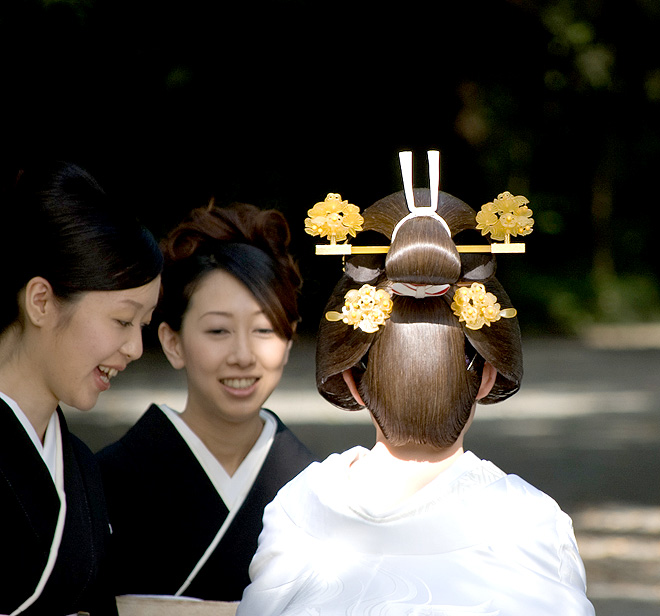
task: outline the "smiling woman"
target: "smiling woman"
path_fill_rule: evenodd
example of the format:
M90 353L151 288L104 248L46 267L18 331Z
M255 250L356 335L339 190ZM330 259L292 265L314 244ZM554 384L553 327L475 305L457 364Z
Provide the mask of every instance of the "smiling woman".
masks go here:
M164 351L173 367L179 369L185 368L188 382L188 400L182 417L213 452L230 476L234 474L261 432L264 422L258 411L280 381L288 357L291 341L279 335L249 289L235 277L221 269L207 274L197 287L183 320L181 330L177 333L164 321L159 329ZM237 447L233 438L230 448L223 443L230 430L237 436L245 435L247 441L243 447Z
M148 323L156 306L160 279L156 278L145 285L131 289L80 294L71 304L56 305L55 328L45 331L42 349L50 358L60 353L65 360L60 362L46 362L45 369L53 398L81 410L87 410L93 407L100 392L110 389L110 379L125 369L128 364L142 355L142 327Z
M98 469L90 451L69 432L59 406L60 401L83 410L92 409L100 393L110 388L110 378L142 354L141 326L149 321L157 301L163 258L152 235L106 196L94 179L76 165L60 164L48 169L25 171L7 194L2 208L6 233L0 246L4 265L0 307L0 499L3 523L0 530L3 560L11 564L4 574L0 603L0 614L70 614L84 611L100 616L117 614L105 560L110 531ZM29 230L32 239L28 244L23 234Z
M278 212L240 203L227 208L210 207L197 209L162 242L166 259L160 308L159 338L172 368L186 372L188 399L182 413L162 405L152 405L125 437L99 454L117 548L116 572L120 594L178 595L218 601L238 601L249 580L248 569L262 526L262 512L280 488L315 459L273 413L261 408L282 378L298 319L297 296L301 281L298 270L288 250L289 230L284 217Z

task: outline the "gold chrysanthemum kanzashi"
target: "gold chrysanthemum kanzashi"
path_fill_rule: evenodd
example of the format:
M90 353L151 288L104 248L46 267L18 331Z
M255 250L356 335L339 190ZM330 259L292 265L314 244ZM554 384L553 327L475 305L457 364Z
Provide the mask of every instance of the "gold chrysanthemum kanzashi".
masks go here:
M508 241L509 237L524 236L531 233L534 222L532 218L533 211L527 207L528 199L523 196L514 196L508 191L501 194L491 202L484 204L476 217L477 229L481 229L482 235L490 233L493 240L502 241Z
M341 312L331 311L326 313L325 318L329 321L342 321L348 325L352 325L354 329L359 328L366 333L374 333L389 318L393 305L392 299L387 291L365 284L359 289L351 289L345 295L345 302Z
M337 193L329 193L323 202L317 202L308 212L309 217L305 219L305 232L313 236L327 237L332 243L345 240L348 235L355 237L357 232L362 230L363 218L359 213L359 208L346 200L342 200L341 195Z
M465 322L467 329L478 330L484 325L490 326L494 322L502 318L511 318L517 315L515 308L502 309L495 295L487 291L482 283L474 283L468 287L459 287L454 296L451 308L460 321Z

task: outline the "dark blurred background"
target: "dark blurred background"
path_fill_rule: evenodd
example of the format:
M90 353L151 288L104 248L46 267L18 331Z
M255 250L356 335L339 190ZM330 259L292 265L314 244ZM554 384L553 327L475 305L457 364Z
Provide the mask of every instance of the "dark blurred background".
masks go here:
M427 186L425 150L438 147L442 154L442 188L478 208L505 190L528 196L536 222L525 255L501 255L498 275L518 309L525 341L525 380L519 396L479 414L468 436L470 449L549 492L573 517L598 616L648 616L660 614L660 402L660 311L656 215L660 158L660 8L658 0L486 0L381 2L354 0L263 0L235 2L197 0L1 0L0 9L1 182L12 183L17 170L40 158L67 158L87 168L116 199L132 208L159 239L193 207L204 205L213 197L221 205L237 200L280 209L288 216L305 281L301 304L304 321L284 381L268 402L320 456L358 443L371 446L374 433L368 421L351 422L339 410L322 408L313 381L313 336L326 299L342 268L337 258L313 256L316 240L303 232L306 211L331 191L362 208L401 188L397 152L414 149L416 185ZM93 413L70 412L69 425L95 449L120 436L152 400L182 405L185 387L164 362L151 331L147 337L147 353L101 400ZM22 233L30 242L30 229L2 229L4 233Z
M4 0L0 7L0 85L4 121L0 141L4 181L37 156L67 158L89 169L112 195L133 207L159 238L190 209L214 197L221 205L237 200L280 209L289 217L306 281L303 303L303 331L314 333L324 299L340 265L332 258L312 258L314 240L302 232L306 210L332 190L362 208L401 187L397 151L411 147L416 153L415 184L426 186L425 151L431 147L442 150L442 188L478 208L504 190L526 195L535 214L535 233L527 239L527 256L500 256L499 276L514 299L525 332L571 334L595 323L652 321L660 318L657 278L660 266L655 245L656 176L660 163L660 3L655 0L476 0L390 3L354 0L266 0L235 2L144 0Z

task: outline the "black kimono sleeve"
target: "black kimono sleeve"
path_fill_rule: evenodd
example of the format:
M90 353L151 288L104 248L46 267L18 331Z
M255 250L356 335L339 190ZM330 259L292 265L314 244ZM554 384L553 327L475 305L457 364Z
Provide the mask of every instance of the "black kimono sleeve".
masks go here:
M22 614L26 616L57 616L86 611L96 616L116 616L117 612L114 597L109 587L107 553L110 530L100 475L93 455L86 446L68 431L64 417L58 408L62 436L64 471L64 484L67 506L63 535L54 569L39 599ZM0 400L0 552L5 571L0 582L0 613L9 614L32 595L48 559L59 510L59 498L46 466L13 411Z

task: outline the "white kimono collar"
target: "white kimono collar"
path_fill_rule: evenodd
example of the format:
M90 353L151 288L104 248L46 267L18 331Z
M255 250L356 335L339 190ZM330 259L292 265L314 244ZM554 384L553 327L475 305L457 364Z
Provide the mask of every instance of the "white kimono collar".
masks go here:
M44 439L44 443L42 443L34 427L17 402L5 394L0 391L0 398L10 407L21 424L41 457L46 465L54 482L56 473L56 446L57 436L59 429L59 421L56 412L52 414L47 427Z
M230 476L197 435L181 418L180 413L165 405L159 405L164 414L168 417L195 456L229 511L240 508L263 464L273 442L277 425L273 416L264 410L260 410L260 417L265 422L260 435L253 447L232 476Z
M233 476L229 476L221 465L200 439L181 418L178 412L165 405L159 405L164 414L168 417L195 456L228 509L229 512L214 538L183 584L174 595L181 596L185 591L214 551L229 527L244 501L259 473L274 441L277 425L275 418L262 408L260 415L264 422L264 426L258 439Z
M66 498L64 486L64 470L62 436L58 412L54 412L49 421L43 445L30 421L14 400L0 392L0 396L10 407L27 433L46 465L53 479L60 502L60 507L47 562L39 581L33 593L17 608L9 616L16 616L22 613L38 600L54 569L62 539L66 515Z
M387 553L392 554L436 554L465 548L482 542L493 533L499 522L497 500L506 496L506 475L491 463L480 460L467 450L456 462L394 511L384 516L372 516L361 503L354 503L346 486L346 469L363 448L353 448L341 454L333 454L321 464L311 464L296 482L291 482L281 489L281 503L285 503L285 511L294 524L304 529L306 533L321 540L331 539L349 544L355 549L375 554ZM462 532L445 533L432 531L419 536L410 530L420 526L439 530L450 527L460 528ZM482 490L488 487L493 516L479 508ZM464 519L460 525L453 524L457 517Z

